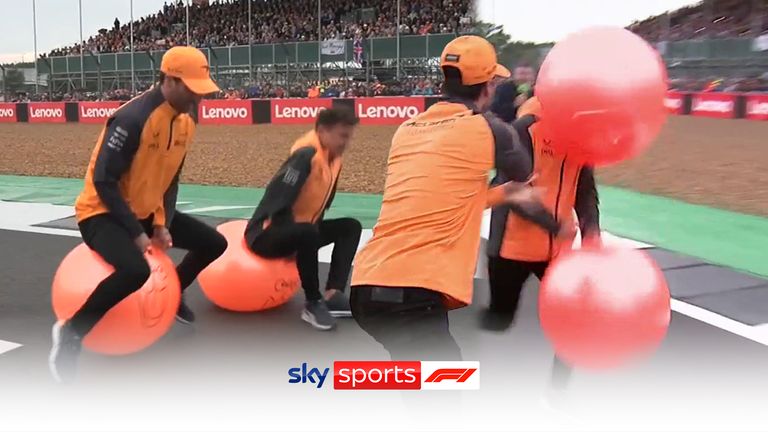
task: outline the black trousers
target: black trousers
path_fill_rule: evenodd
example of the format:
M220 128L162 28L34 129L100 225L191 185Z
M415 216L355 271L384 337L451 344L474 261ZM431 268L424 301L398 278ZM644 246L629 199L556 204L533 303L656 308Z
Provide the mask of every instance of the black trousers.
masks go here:
M254 253L266 258L277 258L286 257L296 254L296 262L303 289L307 300L313 301L321 298L319 287L318 262L318 250L326 245L334 244L326 290L331 289L343 291L347 285L353 260L358 247L362 230L361 224L355 219L349 218L322 220L317 224L305 223L287 223L270 225L249 246Z
M488 257L488 270L491 299L490 309L494 312L508 314L512 317L516 314L524 284L531 274L535 275L538 279L542 279L550 263L546 262L531 262L510 260L499 257ZM553 362L550 382L550 386L555 389L562 389L566 387L572 373L571 367L555 356Z
M437 292L421 288L401 288L366 286L352 287L350 303L353 316L359 326L383 346L389 353L392 360L461 360L461 350L451 334L449 329L448 312L443 303L443 295Z
M144 257L127 231L110 214L103 214L82 221L79 226L84 242L115 268L114 272L100 283L70 322L76 332L82 336L86 335L107 312L125 298L142 287L150 275L150 268ZM176 212L169 229L173 242L173 247L189 251L176 269L180 280L182 290L186 289L203 269L221 255L227 247L227 240L213 228L183 213ZM141 221L148 235L152 234L152 219Z
M490 292L491 298L490 309L495 312L503 313L513 315L516 313L524 284L532 273L541 280L550 262L530 262L510 260L499 257L488 257L488 272Z

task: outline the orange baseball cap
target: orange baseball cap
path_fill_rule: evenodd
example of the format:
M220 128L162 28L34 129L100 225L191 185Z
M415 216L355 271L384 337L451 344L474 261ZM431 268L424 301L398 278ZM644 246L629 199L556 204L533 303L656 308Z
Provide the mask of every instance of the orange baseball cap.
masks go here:
M506 78L510 78L512 74L510 70L504 66L500 64L497 64L495 72L495 77L500 77L506 79Z
M482 37L469 35L470 36L461 36L454 39L445 46L441 56L441 67L455 67L460 71L463 85L475 85L491 81L496 76L497 66L497 58L495 49L492 44Z
M168 76L178 78L194 93L200 95L204 95L221 91L210 77L210 68L205 54L197 48L188 46L177 46L166 51L162 58L160 71Z

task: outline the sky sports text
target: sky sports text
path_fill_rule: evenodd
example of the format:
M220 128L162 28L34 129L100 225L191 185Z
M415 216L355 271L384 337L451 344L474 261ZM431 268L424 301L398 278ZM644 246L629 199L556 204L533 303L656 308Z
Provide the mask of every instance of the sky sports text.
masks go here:
M478 390L480 382L479 362L473 361L335 361L333 367L333 389L338 390ZM288 372L290 384L309 384L319 389L323 387L331 369L312 367L305 363L298 367L289 368Z

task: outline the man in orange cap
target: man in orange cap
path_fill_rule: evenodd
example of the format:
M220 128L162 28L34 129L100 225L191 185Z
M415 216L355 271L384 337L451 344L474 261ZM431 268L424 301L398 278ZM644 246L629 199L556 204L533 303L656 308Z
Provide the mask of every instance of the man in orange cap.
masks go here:
M592 167L579 164L568 159L566 155L555 154L551 146L551 138L536 123L530 127L531 147L535 178L532 182L533 186L546 190L541 199L542 206L534 210L499 206L493 209L487 250L490 297L490 305L483 315L482 326L490 331L505 331L513 324L524 284L531 275L542 279L551 261L564 251L569 250L574 240L576 223L578 223L584 247L600 246L599 201ZM541 103L535 96L525 101L519 109L514 104L517 83L510 81L500 85L491 110L502 119L541 116ZM552 390L564 390L571 373L570 367L555 357L550 382ZM506 180L500 173L493 183L502 183ZM538 220L550 220L542 224Z
M443 89L446 99L433 105L425 112L402 124L393 137L388 162L387 176L381 211L371 239L356 257L352 279L351 304L353 316L360 326L387 349L393 359L459 359L461 355L459 348L449 331L448 310L471 304L475 267L479 245L482 214L488 204L533 200L531 189L512 183L488 193L488 172L494 168L504 173L511 181L526 182L531 172L530 154L521 141L527 139L527 124L515 124L517 131L489 114L483 114L493 95L498 64L493 46L482 37L462 36L449 43L441 55L441 65L445 79Z
M83 305L69 320L57 322L53 328L53 344L49 359L50 370L57 381L68 381L74 377L82 340L107 312L130 294L140 289L150 276L150 269L143 255L150 247L164 250L173 246L190 251L176 269L183 289L190 285L201 271L224 252L228 243L216 230L203 223L175 210L179 178L185 157L195 131L198 105L204 95L220 90L211 79L206 56L194 47L174 47L163 55L159 84L125 104L108 119L92 153L85 177L84 187L75 204L76 216L83 241L116 270L99 284ZM183 300L177 312L177 320L189 323L195 318Z

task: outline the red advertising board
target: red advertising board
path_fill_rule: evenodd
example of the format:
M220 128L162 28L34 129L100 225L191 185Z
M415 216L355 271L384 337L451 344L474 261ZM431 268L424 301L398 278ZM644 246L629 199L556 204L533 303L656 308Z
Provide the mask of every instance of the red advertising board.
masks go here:
M691 110L691 115L714 118L731 119L735 117L735 108L737 95L729 93L699 93L693 95Z
M424 111L425 107L425 99L422 97L377 97L373 98L359 98L354 100L355 110L356 115L360 118L360 123L364 125L397 125L415 116Z
M320 110L332 107L332 99L272 99L270 103L271 124L302 124L313 123Z
M199 107L198 118L200 124L246 125L252 124L253 113L252 112L252 104L250 100L203 100Z
M66 122L65 109L65 102L35 102L28 104L28 118L30 123L62 123Z
M685 96L683 93L671 91L667 93L664 102L665 106L670 114L680 115L683 114L683 108Z
M745 115L747 119L756 120L768 120L768 94L748 94L746 97L746 110Z
M117 101L104 101L102 102L80 102L78 105L78 118L80 123L103 123L120 107L121 103Z
M15 103L0 103L0 123L13 122L17 122L17 109Z

